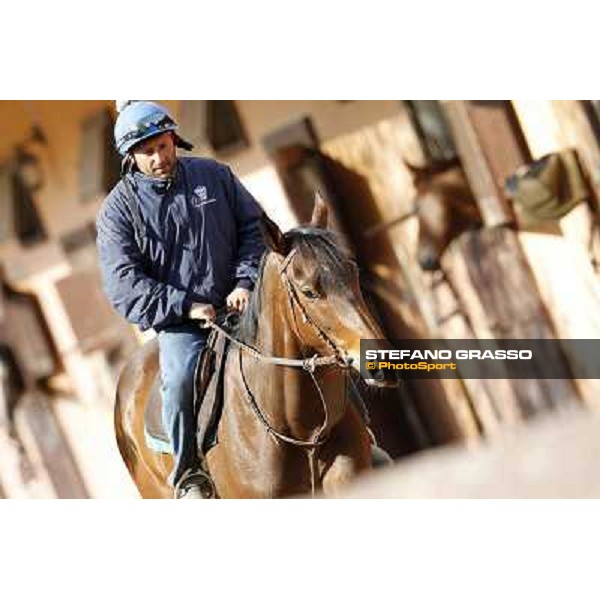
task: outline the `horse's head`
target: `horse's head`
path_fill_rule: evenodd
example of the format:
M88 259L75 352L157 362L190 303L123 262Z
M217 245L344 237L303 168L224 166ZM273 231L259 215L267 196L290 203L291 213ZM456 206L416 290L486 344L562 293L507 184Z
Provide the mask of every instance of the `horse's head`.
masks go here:
M481 215L462 169L458 164L426 167L425 168L415 167L404 162L412 176L416 194L413 210L418 219L419 227L417 257L422 269L431 271L439 268L441 256L449 244L464 231L482 226Z
M347 249L343 247L335 234L327 229L327 207L324 201L317 195L310 225L299 227L283 234L275 223L265 217L265 235L270 251L265 260L265 270L271 268L271 276L280 278L279 290L284 297L282 309L287 312L287 321L307 354L316 353L322 356L335 355L345 359L352 359L352 367L360 369L360 339L379 339L383 348L390 347L378 325L366 305L360 289L356 262ZM396 385L396 379L392 372L374 373L374 379L366 381L372 385L383 386Z

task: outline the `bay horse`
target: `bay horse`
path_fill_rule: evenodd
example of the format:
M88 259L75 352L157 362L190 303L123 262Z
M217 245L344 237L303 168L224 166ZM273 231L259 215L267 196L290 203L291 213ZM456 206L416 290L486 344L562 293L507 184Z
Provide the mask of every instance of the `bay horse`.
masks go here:
M249 306L241 316L236 338L258 351L256 356L233 342L226 359L223 409L217 432L218 443L205 456L219 498L277 498L319 493L336 497L344 485L371 466L371 444L365 422L347 395L347 378L350 368L360 369L360 338L378 339L383 348L389 348L380 328L366 306L360 291L356 264L348 251L342 248L334 233L326 229L327 209L324 201L317 197L310 226L293 229L285 234L265 215L262 220L267 249L261 261L258 278ZM159 371L157 342L151 340L129 361L118 382L115 410L115 430L121 455L142 497L147 498L171 498L174 493L166 481L172 466L172 456L153 452L147 447L144 435L144 414L149 395ZM315 356L330 364L311 369L275 364L267 357L277 357L291 361ZM380 371L367 384L384 387L396 385L395 376Z
M457 161L423 167L417 167L404 162L412 177L416 193L413 212L417 217L419 225L417 258L422 270L433 271L439 269L441 256L451 242L467 230L480 228L483 223L479 209L464 172Z
M364 238L369 242L390 228L416 216L418 223L417 260L423 271L437 271L440 267L440 259L451 242L467 230L482 228L483 220L476 201L465 174L458 160L424 166L415 166L403 159L403 164L411 176L415 194L411 209L400 216L367 228L363 233Z

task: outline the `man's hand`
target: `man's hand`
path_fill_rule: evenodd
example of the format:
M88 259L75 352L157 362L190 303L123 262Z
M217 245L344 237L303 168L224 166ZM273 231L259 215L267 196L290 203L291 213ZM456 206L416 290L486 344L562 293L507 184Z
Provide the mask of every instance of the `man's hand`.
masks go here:
M216 317L216 312L212 304L198 303L194 303L191 307L188 315L190 319L197 320L202 320L213 321Z
M241 313L247 308L249 301L250 293L247 289L238 287L233 290L229 295L226 300L227 307L230 309L235 310Z

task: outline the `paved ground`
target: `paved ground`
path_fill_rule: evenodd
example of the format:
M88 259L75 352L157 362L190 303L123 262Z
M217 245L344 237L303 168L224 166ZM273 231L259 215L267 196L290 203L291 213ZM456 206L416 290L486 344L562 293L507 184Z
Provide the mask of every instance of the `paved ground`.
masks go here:
M400 462L392 467L364 478L348 491L347 497L354 498L600 498L600 415L579 411L541 419L529 425L508 431L492 444L470 449L462 447L446 448L427 452Z

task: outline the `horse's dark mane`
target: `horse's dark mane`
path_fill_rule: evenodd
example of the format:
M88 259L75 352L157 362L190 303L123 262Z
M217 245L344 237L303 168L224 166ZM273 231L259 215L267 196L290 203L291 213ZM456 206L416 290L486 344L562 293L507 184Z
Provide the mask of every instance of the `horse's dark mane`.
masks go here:
M255 283L254 290L251 296L249 304L242 314L234 333L239 340L246 344L252 344L255 339L257 330L259 314L261 309L261 292L263 275L266 258L268 254L268 249L262 256L259 265L257 279Z
M333 293L345 288L353 272L355 263L351 253L345 248L336 234L328 230L302 226L291 230L284 235L287 255L295 249L305 261L319 264L319 281L325 293ZM250 303L240 319L236 333L238 339L247 344L252 344L256 337L261 305L263 277L267 251L263 255L260 261L255 289L251 297Z

